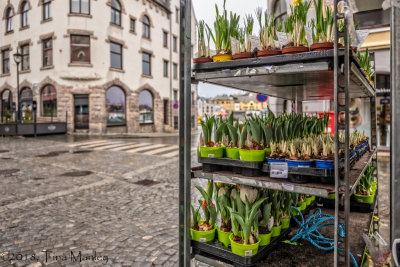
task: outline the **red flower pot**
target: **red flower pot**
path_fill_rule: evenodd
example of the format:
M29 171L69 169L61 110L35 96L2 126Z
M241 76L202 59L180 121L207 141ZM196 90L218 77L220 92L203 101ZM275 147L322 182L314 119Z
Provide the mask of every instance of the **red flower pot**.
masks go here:
M282 49L282 54L293 54L297 53L308 52L309 50L309 48L305 46L293 46L289 47L286 47Z

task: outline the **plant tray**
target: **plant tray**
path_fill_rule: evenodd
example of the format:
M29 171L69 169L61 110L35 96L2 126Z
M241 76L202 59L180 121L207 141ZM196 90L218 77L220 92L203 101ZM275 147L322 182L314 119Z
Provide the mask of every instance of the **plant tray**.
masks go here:
M245 161L226 158L215 158L199 157L198 160L199 163L202 163L203 167L203 171L212 172L227 170L250 177L260 176L262 167L264 162L251 162Z
M217 238L213 241L206 243L191 240L192 253L214 258L217 260L237 266L245 267L256 266L257 263L267 257L272 250L276 248L279 243L280 242L286 239L291 230L290 227L281 232L282 233L278 237L272 238L270 244L263 247L259 247L258 252L256 255L248 257L243 257L233 253L230 249L225 247L222 243L219 242Z
M374 211L375 204L377 200L377 190L376 192L373 203L367 204L369 203L360 203L355 200L354 195L351 196L350 201L350 210L352 211L364 213L369 213ZM329 199L321 198L321 204L322 202L324 208L334 209L335 207L335 199ZM344 210L344 206L340 205L339 208L340 210Z

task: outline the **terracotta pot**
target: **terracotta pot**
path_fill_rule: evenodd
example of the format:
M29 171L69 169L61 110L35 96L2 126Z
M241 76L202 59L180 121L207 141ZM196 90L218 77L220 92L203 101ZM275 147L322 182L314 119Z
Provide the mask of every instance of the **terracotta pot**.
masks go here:
M329 50L334 48L334 46L333 42L325 42L321 43L316 43L311 45L310 50L313 51L318 51Z
M194 58L193 61L194 64L205 63L211 62L214 61L210 58L206 57L200 57L198 58Z
M271 56L278 55L282 54L282 51L280 50L261 50L263 51L258 51L257 53L257 57L262 57Z
M309 48L305 46L294 46L290 47L286 47L282 49L282 54L293 54L297 53L308 52L309 50Z
M254 56L252 52L243 52L235 54L232 57L234 60L239 59L252 58Z

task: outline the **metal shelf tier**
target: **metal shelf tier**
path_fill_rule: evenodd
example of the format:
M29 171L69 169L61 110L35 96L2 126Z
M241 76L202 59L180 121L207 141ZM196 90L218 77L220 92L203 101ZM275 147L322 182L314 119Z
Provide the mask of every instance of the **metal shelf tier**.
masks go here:
M248 177L233 173L229 171L206 172L201 169L201 167L196 167L192 169L192 178L199 178L212 180L216 182L235 184L240 184L263 188L306 194L314 195L327 198L330 193L334 193L336 185L316 183L298 184L289 182L285 179L278 179L265 176L252 177ZM360 179L368 166L371 162L377 151L373 150L373 151L365 153L354 165L350 171L349 178L350 176L350 195L353 194ZM344 188L342 187L338 189L343 193L345 192Z
M329 50L287 55L282 55L259 58L253 58L211 63L196 64L194 68L194 80L203 82L252 92L265 94L276 97L292 100L302 101L307 100L315 100L334 99L334 50ZM350 50L350 73L349 94L350 98L365 97L375 96L375 90L370 82L366 77L363 70L360 68L359 61L354 52ZM339 54L339 60L344 61L344 49L340 49ZM344 83L343 75L339 81Z

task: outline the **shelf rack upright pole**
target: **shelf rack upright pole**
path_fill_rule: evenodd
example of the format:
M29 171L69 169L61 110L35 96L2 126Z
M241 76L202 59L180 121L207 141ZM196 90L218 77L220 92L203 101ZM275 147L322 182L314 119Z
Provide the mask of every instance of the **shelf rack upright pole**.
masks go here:
M181 0L180 3L180 80L179 107L179 266L189 267L191 258L190 247L190 214L191 192L191 0Z
M390 210L391 224L391 245L396 239L400 239L400 206L398 202L400 198L400 140L398 136L400 129L400 89L399 91L400 83L400 44L399 46L400 38L400 6L394 0L391 9L391 101L391 140L390 144L391 154L391 181L390 185L391 201ZM400 253L400 249L396 248L399 255Z
M349 236L350 214L350 199L349 174L350 170L349 159L349 77L350 73L349 62L349 41L348 26L344 9L347 1L334 0L334 12L335 16L334 25L334 89L335 129L335 208L335 229L334 238L335 242L334 251L334 266L344 265L350 267L350 241ZM340 150L344 150L344 171L343 180L341 179L339 154ZM339 61L339 40L341 37L344 41L344 62ZM339 224L345 225L344 230L344 236L339 235ZM343 20L344 26L343 32L339 31L338 24L339 20ZM339 197L339 188L345 187L345 191L342 197ZM344 132L345 139L344 143L340 141L339 134ZM344 203L344 214L339 211L339 205ZM344 113L345 118L343 122L339 120L339 116ZM339 7L339 2L341 6Z
M374 93L374 95L369 98L370 102L370 117L371 115L370 121L371 125L370 126L371 131L370 135L371 137L370 144L370 148L376 151L377 151L377 123L376 102L376 93ZM375 52L370 52L370 58L373 63L373 68L375 72L374 75L373 79L374 83L374 89L376 89L376 69ZM372 163L376 168L376 177L378 177L378 168L377 159L377 155L376 152L372 159ZM376 206L377 212L376 210L376 215L379 216L379 196L376 201ZM377 187L377 191L379 195L379 182L378 180Z

